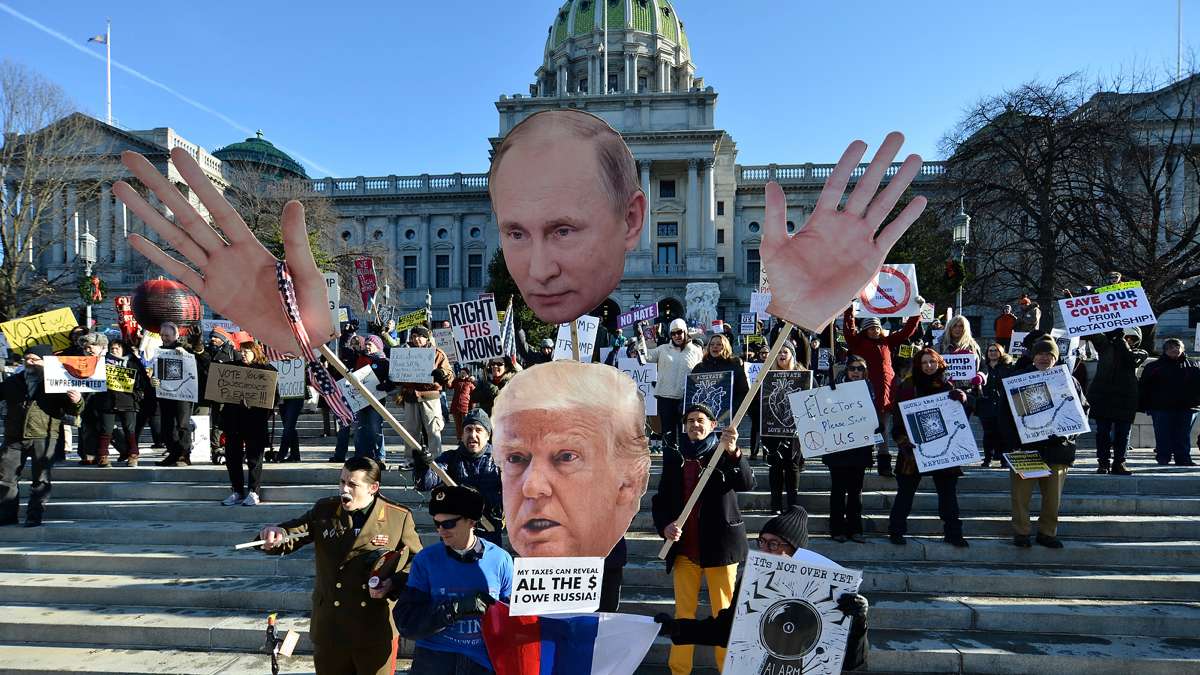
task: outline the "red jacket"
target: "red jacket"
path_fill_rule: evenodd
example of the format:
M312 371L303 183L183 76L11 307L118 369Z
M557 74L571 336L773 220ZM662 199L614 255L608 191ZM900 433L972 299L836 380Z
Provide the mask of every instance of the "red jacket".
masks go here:
M889 409L892 401L892 385L895 375L892 364L892 352L912 337L919 327L920 315L915 315L909 318L902 328L878 340L874 340L858 333L852 308L847 308L843 318L843 327L849 352L866 360L868 368L868 376L875 391L875 403L881 418L883 411Z
M452 413L465 414L470 411L471 401L471 395L476 385L473 378L456 378L451 386L454 392L452 402L450 408Z

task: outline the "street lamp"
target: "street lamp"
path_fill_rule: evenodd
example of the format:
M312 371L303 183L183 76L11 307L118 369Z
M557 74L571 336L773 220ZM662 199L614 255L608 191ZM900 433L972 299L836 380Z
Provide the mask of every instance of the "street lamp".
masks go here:
M958 262L962 270L966 248L970 242L970 216L965 213L964 203L960 199L960 211L952 218L952 239L958 253ZM959 280L956 298L956 311L961 314L963 303L963 285L965 280L960 278Z
M83 263L85 267L85 277L90 279L92 274L92 267L97 261L97 238L90 234L90 226L85 223L85 233L80 235L79 246L79 258ZM92 322L92 307L91 298L85 296L85 324L90 330Z

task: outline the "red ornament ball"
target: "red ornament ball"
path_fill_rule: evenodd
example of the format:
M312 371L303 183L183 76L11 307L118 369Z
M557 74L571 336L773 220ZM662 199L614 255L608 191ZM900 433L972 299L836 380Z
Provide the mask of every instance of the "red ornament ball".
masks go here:
M147 330L158 333L164 322L172 322L178 325L181 337L186 335L197 326L203 315L202 305L198 296L182 283L165 279L155 279L144 282L136 289L132 298L132 311L137 322Z

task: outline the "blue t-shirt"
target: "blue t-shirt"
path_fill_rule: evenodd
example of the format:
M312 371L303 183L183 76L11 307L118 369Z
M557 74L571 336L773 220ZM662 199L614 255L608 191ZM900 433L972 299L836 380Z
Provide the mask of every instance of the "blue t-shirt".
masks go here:
M484 591L494 598L506 601L510 598L513 573L513 559L507 551L485 540L479 539L484 548L481 559L473 563L465 563L450 556L444 543L422 549L414 558L407 584L409 588L427 593L434 604ZM480 620L474 618L459 621L427 638L419 640L415 644L432 650L465 654L480 665L490 668L491 664L484 643Z

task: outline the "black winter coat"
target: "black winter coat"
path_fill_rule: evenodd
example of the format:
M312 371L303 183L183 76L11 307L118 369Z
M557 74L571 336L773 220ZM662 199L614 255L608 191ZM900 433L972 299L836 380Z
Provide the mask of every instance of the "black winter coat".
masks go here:
M1005 438L1007 447L1039 452L1043 461L1050 465L1056 464L1071 466L1076 458L1076 444L1075 437L1063 437L1055 436L1035 443L1022 444L1010 406L1006 404L1000 410L999 424ZM1089 409L1089 402L1079 381L1072 377L1072 384L1086 415ZM1011 375L1017 375L1035 371L1036 367L1031 365L1016 371Z
M1003 389L1002 380L1013 375L1016 370L1015 361L1009 356L992 366L986 358L980 363L980 371L986 375L987 381L981 390L975 406L975 413L980 418L997 418L1002 416L1001 408L1008 408L1007 400Z
M700 537L700 560L696 562L702 567L718 567L742 562L748 554L746 527L738 506L737 492L753 490L756 486L755 477L745 454L735 460L723 451L716 468L704 488L697 506ZM678 519L689 496L683 492L683 473L684 457L679 448L670 446L663 452L663 467L658 490L652 499L652 514L656 530L661 536L666 527ZM713 439L698 456L701 465L705 466L712 452L717 451L718 444L711 434L708 439ZM680 547L676 542L669 551L666 561L669 572ZM691 442L686 439L680 445Z
M1097 349L1099 360L1095 373L1087 391L1087 398L1092 404L1090 416L1095 419L1132 423L1136 417L1139 393L1136 369L1148 357L1145 351L1129 347L1120 330L1084 336Z
M1173 359L1163 356L1146 366L1139 381L1139 410L1147 412L1153 410L1200 410L1200 365L1184 356L1178 359Z
M240 404L224 403L221 409L221 427L225 432L236 434L251 444L262 446L267 444L268 438L268 421L275 409L262 408L245 406ZM242 367L274 370L274 366L267 364L261 365L246 365Z

